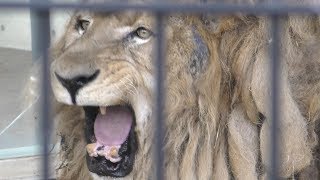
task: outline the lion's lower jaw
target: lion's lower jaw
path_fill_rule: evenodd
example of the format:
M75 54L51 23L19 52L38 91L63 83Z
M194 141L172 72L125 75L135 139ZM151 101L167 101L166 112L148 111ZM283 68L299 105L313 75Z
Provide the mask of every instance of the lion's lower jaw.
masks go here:
M140 180L149 179L153 179L155 178L151 178L153 174L152 166L154 161L152 160L153 155L149 152L151 152L151 146L150 146L152 142L150 139L140 137L141 142L142 141L147 143L142 145L146 148L142 149L138 149L142 151L138 151L135 157L135 161L133 166L133 170L127 175L123 177L100 176L94 173L90 172L89 171L89 176L91 176L93 180L125 180L142 179ZM141 147L141 144L138 145Z
M93 179L94 180L114 180L115 178L113 177L100 176L94 173L90 173L90 174ZM116 178L118 180L132 180L133 178L131 174L127 175L126 177L120 178Z

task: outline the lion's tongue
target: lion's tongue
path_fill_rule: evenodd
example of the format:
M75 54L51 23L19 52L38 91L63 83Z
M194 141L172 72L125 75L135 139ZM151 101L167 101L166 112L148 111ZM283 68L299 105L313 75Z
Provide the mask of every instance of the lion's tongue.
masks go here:
M104 145L120 145L124 143L130 131L133 120L133 115L131 111L128 107L120 106L114 106L110 107L106 107L106 112L103 116L100 112L97 116L94 125L94 131L97 141Z

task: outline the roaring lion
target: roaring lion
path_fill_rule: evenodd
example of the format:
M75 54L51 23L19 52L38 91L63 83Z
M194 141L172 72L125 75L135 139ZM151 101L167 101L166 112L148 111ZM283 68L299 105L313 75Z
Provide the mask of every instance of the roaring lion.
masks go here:
M269 32L270 22L267 17L240 14L219 16L204 14L199 15L173 14L166 17L165 27L166 41L166 73L165 136L163 149L165 154L164 170L166 179L243 179L247 180L268 179L270 172L269 154L270 120L269 100L271 91L269 77L270 58L268 54L272 40ZM51 79L53 92L57 101L56 112L57 131L61 138L61 165L57 168L58 179L107 179L111 178L130 179L153 179L154 171L153 151L154 139L153 135L155 79L153 54L157 35L154 15L147 12L122 11L109 13L78 11L71 18L61 39L52 49ZM279 175L284 178L318 179L319 159L318 155L317 124L320 114L320 21L318 16L313 15L295 16L281 17L281 78L280 100L281 113L279 135L280 154Z

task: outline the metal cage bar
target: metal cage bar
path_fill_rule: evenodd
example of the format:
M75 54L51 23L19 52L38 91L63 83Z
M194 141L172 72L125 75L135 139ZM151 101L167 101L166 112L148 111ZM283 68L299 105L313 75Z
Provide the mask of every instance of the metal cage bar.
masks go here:
M270 69L271 75L270 73L271 83L271 108L270 106L271 114L271 135L270 142L271 140L270 157L271 157L270 162L271 166L270 179L275 180L279 179L278 173L279 167L279 149L278 140L279 116L279 99L280 79L279 81L281 65L280 58L280 52L279 21L280 17L277 15L271 15L271 33L272 41L270 49L270 56L271 62Z
M48 52L50 44L50 15L49 10L41 10L37 12L38 18L40 18L42 23L41 22L41 27L39 26L43 33L42 32L43 37L37 38L38 47L41 53L42 61L42 77L41 106L42 128L42 133L43 159L43 175L44 179L49 179L49 149L51 130L51 119L50 112L51 108L50 97L50 73Z
M298 13L300 14L305 13L309 14L314 13L320 13L320 5L307 6L303 5L295 6L291 6L284 4L279 3L275 4L258 4L254 6L250 5L236 5L219 3L201 4L175 4L159 3L137 4L115 3L94 4L72 3L48 3L42 2L36 1L38 2L21 3L9 2L0 2L0 8L30 8L47 10L50 9L83 9L95 11L116 11L127 10L146 11L168 13L175 13L179 12L192 13L202 13L206 12L215 14L228 13L234 14L235 13L257 14L262 15L278 15L290 13Z
M42 101L42 115L43 127L42 125L44 159L43 163L44 179L49 179L49 167L48 146L50 138L49 133L51 129L50 117L49 107L50 109L49 95L49 73L48 50L50 40L49 15L50 9L84 9L105 11L124 10L131 9L131 10L156 12L157 25L158 33L156 58L155 65L157 82L156 85L156 117L155 148L156 170L155 174L158 180L164 179L163 162L164 164L163 144L164 132L163 113L165 89L163 84L165 75L165 70L164 66L166 57L164 48L163 16L166 13L174 13L178 12L191 13L204 13L204 12L217 14L222 13L239 13L266 15L271 16L272 27L271 32L272 36L271 55L271 87L272 91L271 106L272 123L271 142L271 179L278 179L277 171L278 167L278 151L277 140L279 113L279 106L278 102L279 92L279 78L280 65L279 50L279 16L289 13L320 13L320 6L289 6L282 4L259 4L255 6L243 5L207 4L186 5L175 4L157 3L142 5L135 5L119 3L97 4L82 4L60 3L52 3L37 1L36 2L24 3L0 2L0 8L29 8L38 11L47 22L42 27L45 33L39 42L42 46L43 62L43 81L42 90L43 94Z
M31 26L32 50L32 59L35 60L39 59L40 58L42 53L41 50L42 46L41 43L38 43L42 40L40 39L45 36L45 32L43 31L41 26L49 20L47 19L42 17L41 13L37 13L39 12L36 10L32 10L31 8L30 13ZM48 0L30 0L33 2L42 1L47 1L48 3Z
M49 9L45 10L38 10L34 11L38 22L35 28L39 29L35 31L41 31L41 36L33 39L33 44L37 44L36 54L37 52L40 57L42 61L42 71L41 76L42 74L41 81L42 81L41 88L41 98L40 96L41 102L40 112L42 120L41 123L41 141L43 149L42 148L43 158L42 166L43 172L43 179L49 179L49 149L51 130L51 122L50 109L51 111L50 104L51 106L49 90L50 86L50 73L48 52L50 44L50 16Z
M156 14L157 44L155 68L157 82L156 83L156 96L155 100L156 120L154 124L155 132L155 158L156 162L155 177L159 180L164 179L164 154L163 149L164 129L164 125L163 121L164 117L163 108L164 110L165 96L164 80L165 78L165 63L166 55L164 47L164 37L163 18L163 14L160 12Z

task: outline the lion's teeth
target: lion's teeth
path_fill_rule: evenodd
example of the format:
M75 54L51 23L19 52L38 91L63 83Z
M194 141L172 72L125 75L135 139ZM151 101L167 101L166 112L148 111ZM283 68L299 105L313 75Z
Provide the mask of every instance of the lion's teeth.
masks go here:
M118 150L116 147L111 147L110 152L110 156L114 158L115 158L119 157Z
M96 143L90 143L92 144L87 144L86 149L89 155L89 156L93 157L97 157L97 154L95 148L96 150Z
M106 113L106 107L99 106L101 107L99 107L100 109L100 113L103 115L107 114Z

